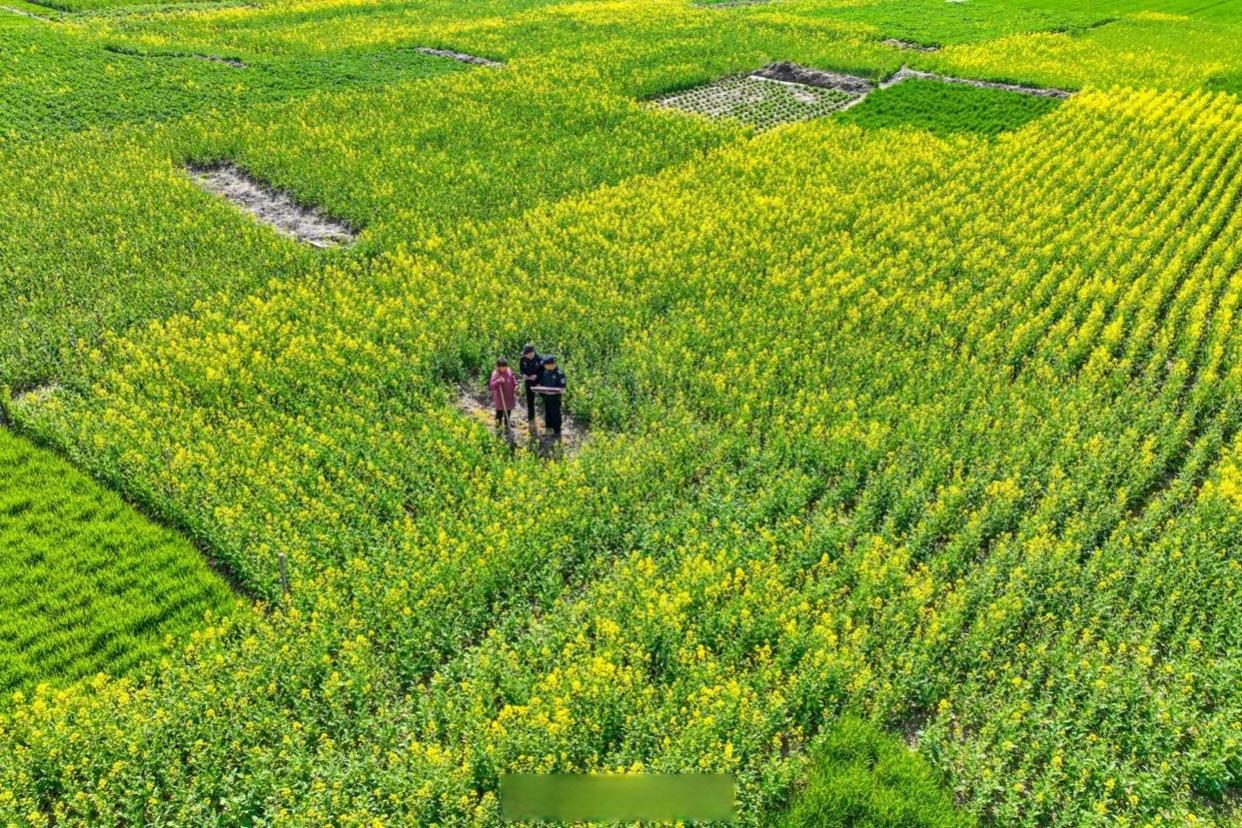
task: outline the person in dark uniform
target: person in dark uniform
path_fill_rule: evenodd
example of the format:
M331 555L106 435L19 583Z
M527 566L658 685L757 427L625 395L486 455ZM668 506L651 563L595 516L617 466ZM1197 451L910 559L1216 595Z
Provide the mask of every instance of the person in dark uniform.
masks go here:
M542 359L535 350L533 344L528 344L524 347L520 360L520 371L522 375L525 393L528 421L534 422L535 418L535 403L536 393L533 388L538 385L543 368Z
M542 372L535 388L543 399L545 418L545 426L559 439L561 435L562 423L562 399L566 386L566 376L558 367L555 357L550 355L543 358L542 365Z

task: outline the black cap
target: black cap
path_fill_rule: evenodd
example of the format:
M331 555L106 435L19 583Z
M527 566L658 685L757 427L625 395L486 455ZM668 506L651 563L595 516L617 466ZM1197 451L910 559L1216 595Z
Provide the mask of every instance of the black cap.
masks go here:
M543 358L542 363L546 365L557 362L555 356L548 355Z
M524 346L522 354L530 353L534 352L535 349L533 344L529 343Z

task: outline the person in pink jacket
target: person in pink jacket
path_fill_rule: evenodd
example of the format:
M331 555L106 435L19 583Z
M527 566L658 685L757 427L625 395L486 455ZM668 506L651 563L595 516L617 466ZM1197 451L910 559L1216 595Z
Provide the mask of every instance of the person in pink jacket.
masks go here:
M510 416L516 404L516 396L517 380L508 365L507 359L503 356L497 359L495 368L490 378L489 387L498 429L503 428L507 430L510 424Z

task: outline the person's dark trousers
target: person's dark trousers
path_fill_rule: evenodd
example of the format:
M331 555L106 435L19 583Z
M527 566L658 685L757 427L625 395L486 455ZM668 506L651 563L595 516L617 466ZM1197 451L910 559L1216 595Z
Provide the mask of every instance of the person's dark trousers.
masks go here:
M535 404L536 394L533 390L534 383L528 381L524 381L526 400L526 404L528 416L528 420L534 420L536 415L535 410L536 402Z
M562 425L561 406L561 396L549 394L543 395L545 415L545 426L559 436L561 432Z

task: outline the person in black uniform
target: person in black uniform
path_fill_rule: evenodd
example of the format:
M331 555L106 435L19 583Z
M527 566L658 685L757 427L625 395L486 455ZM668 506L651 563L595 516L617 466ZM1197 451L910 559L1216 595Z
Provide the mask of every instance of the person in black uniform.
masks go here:
M535 401L536 393L533 388L538 385L543 368L542 359L535 350L533 344L528 344L524 347L520 360L520 371L523 377L528 417L528 421L535 421Z
M551 430L557 439L561 437L562 421L562 399L566 386L566 377L557 365L555 357L550 355L543 358L542 371L537 388L543 400L545 417L545 425L547 429Z

